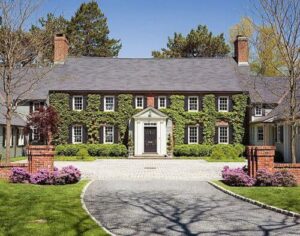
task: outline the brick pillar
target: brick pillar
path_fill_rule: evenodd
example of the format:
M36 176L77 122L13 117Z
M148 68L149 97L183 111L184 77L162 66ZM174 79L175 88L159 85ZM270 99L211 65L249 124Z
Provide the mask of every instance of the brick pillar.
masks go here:
M275 150L275 146L248 146L247 149L248 169L248 174L252 177L256 177L256 174L257 170L264 169L268 171L269 172L273 172L274 168L274 162Z
M154 107L155 106L154 103L155 103L154 100L154 96L153 95L149 95L148 97L147 95L147 107Z
M29 146L28 147L28 156L29 172L32 173L36 173L38 170L45 169L49 171L53 171L54 167L54 146L50 145L39 145L35 146L31 145Z

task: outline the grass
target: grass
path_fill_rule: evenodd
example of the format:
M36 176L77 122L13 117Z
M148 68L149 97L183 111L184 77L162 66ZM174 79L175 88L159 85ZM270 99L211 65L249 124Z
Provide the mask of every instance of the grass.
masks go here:
M245 162L246 160L245 158L241 158L241 157L233 159L213 159L210 157L205 157L204 159L208 162Z
M54 160L57 161L92 161L96 160L96 158L89 156L88 156L84 158L77 156L55 156Z
M19 156L21 157L14 157L10 159L12 163L13 162L25 160L27 160L27 157L23 156Z
M237 187L229 186L220 181L215 181L215 183L222 187L235 193L251 199L253 199L275 207L300 213L300 186L296 187Z
M190 160L205 160L205 157L190 156L173 156L173 159L177 160L175 159Z
M127 157L96 157L88 156L84 158L83 158L76 156L55 156L55 161L95 161L97 159L127 159Z
M63 235L67 236L80 235L92 236L95 235L107 235L87 214L82 207L80 197L83 188L87 183L87 181L82 181L76 184L61 186L42 186L26 184L11 184L0 180L0 235L18 235L27 236L38 235L42 236Z

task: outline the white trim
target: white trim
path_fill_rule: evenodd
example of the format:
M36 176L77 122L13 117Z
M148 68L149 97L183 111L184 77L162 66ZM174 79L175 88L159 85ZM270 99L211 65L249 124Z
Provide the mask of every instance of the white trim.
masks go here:
M162 109L167 108L167 97L165 96L159 96L158 99L158 109ZM165 99L165 106L160 106L160 100L161 98Z
M188 111L191 112L198 112L199 108L199 97L197 96L188 96ZM195 110L191 110L190 107L190 98L196 98L197 100L197 109Z
M17 146L24 146L25 142L24 129L25 128L20 127L16 128L18 129L18 133L19 137L17 137Z
M187 136L188 140L188 144L198 144L199 142L199 127L194 125L195 126L188 126L188 138ZM197 132L197 141L195 142L190 142L190 128L196 128Z
M83 109L83 104L84 106L83 102L84 104L83 97L82 95L74 95L72 98L72 110L77 111L82 111ZM82 109L75 109L75 98L81 98L82 104Z
M109 112L114 112L115 110L115 96L111 95L106 95L108 96L104 96L104 111ZM111 110L107 110L106 107L106 98L109 98L107 97L112 97L113 99L113 109Z
M103 129L103 143L106 144L113 144L114 142L114 126L104 126ZM107 127L111 127L112 129L112 142L106 142L106 129Z
M218 112L229 112L229 96L219 96L218 99ZM220 99L222 98L226 98L227 100L227 110L220 110Z
M238 62L238 66L248 66L250 64L247 62Z
M229 144L229 135L230 129L229 131L229 126L218 126L218 144ZM227 128L227 142L220 142L220 128Z
M83 143L83 126L81 125L73 125L72 128L72 144L79 144ZM80 127L81 129L81 142L75 142L74 129L76 127Z
M144 107L144 96L136 96L135 99L135 108L138 109L143 109ZM142 100L142 106L138 106L137 102L138 98L141 98Z

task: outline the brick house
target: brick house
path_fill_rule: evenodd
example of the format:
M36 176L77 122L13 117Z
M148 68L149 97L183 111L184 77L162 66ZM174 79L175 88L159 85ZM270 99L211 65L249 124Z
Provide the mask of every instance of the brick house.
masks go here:
M245 143L260 144L261 135L265 141L269 134L258 128L256 115L251 114L262 106L262 113L260 118L267 116L279 103L279 99L269 96L273 99L261 101L256 99L257 94L264 96L266 92L262 84L258 89L253 89L253 84L257 78L250 75L248 60L248 43L247 38L238 36L235 43L235 58L162 59L128 59L85 57L67 57L68 49L68 42L64 35L56 35L54 45L54 66L42 83L38 84L33 92L20 108L25 116L40 106L51 104L59 111L62 120L59 135L55 139L57 143L71 143L75 144L84 143L117 143L132 144L135 156L166 156L170 142L177 144L197 144L201 143L218 144ZM39 142L38 130L34 130L30 136L30 141ZM242 107L239 101L246 98L246 106Z

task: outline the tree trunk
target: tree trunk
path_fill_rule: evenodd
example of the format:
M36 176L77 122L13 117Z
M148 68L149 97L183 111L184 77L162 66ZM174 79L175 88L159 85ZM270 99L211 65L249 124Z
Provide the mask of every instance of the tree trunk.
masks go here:
M9 115L6 119L6 138L5 136L6 144L6 163L9 164L10 162L10 147L11 141L10 143L11 139L11 118Z
M291 68L290 71L290 108L291 126L291 155L292 163L296 163L296 126L297 128L296 119L297 108L296 91L296 77L295 79L293 68Z

